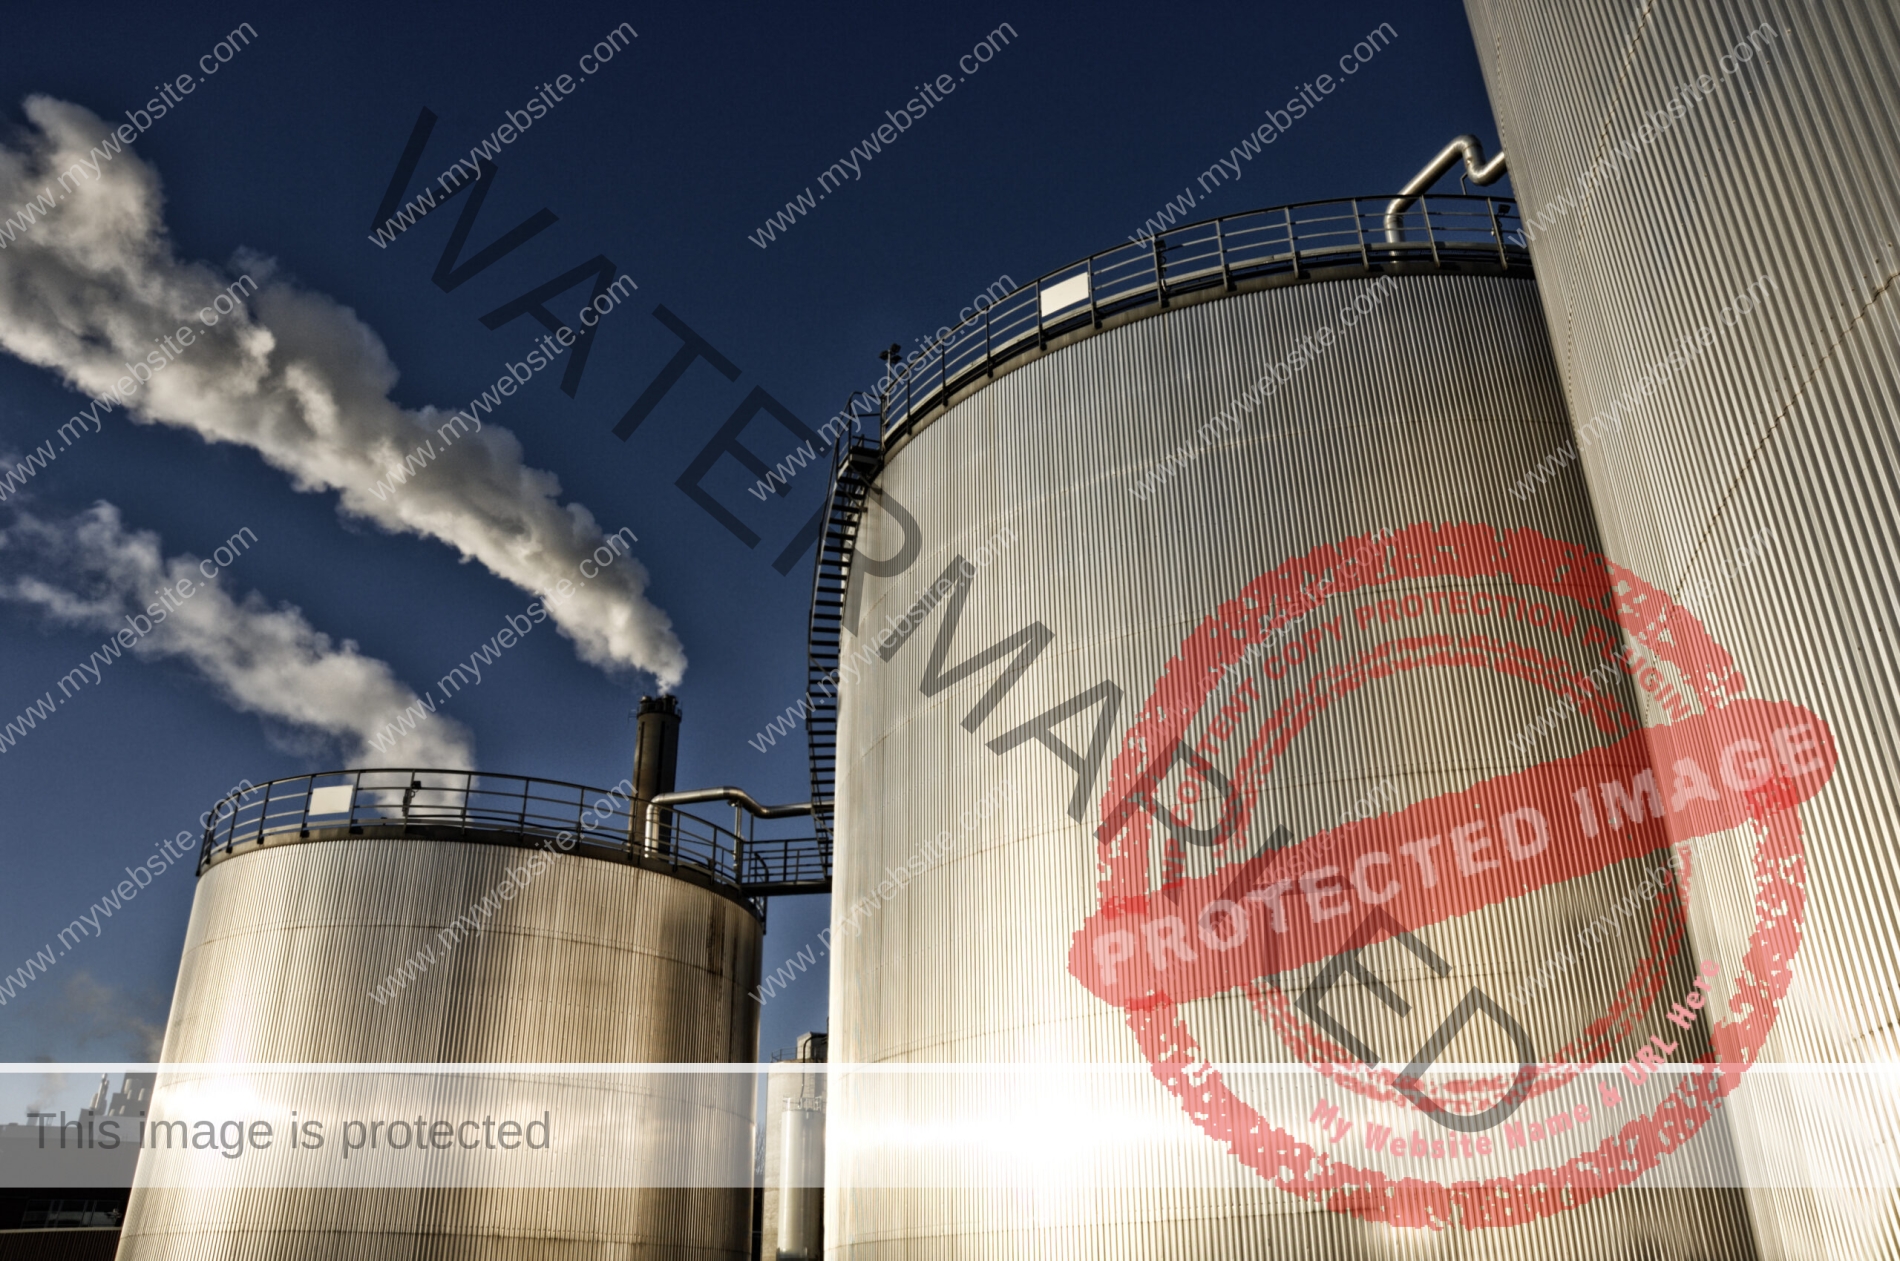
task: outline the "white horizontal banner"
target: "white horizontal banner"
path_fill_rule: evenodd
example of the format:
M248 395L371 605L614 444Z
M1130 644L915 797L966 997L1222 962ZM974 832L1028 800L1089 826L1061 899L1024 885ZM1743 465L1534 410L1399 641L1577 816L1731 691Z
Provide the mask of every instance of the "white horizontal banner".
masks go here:
M1725 1097L1712 1088L1721 1070L1698 1064L1663 1064L1640 1076L1621 1065L1548 1069L1520 1085L1517 1065L1439 1064L1414 1084L1362 1065L1204 1064L1165 1066L1206 1092L1207 1107L1191 1117L1154 1069L1136 1064L672 1065L638 1064L276 1065L29 1064L0 1066L0 1113L24 1118L0 1127L0 1184L18 1186L132 1185L159 1187L724 1187L753 1185L759 1085L773 1071L824 1081L826 1177L831 1187L1264 1187L1262 1168L1296 1168L1307 1189L1420 1179L1446 1187L1497 1179L1574 1187L1900 1187L1891 1135L1900 1132L1900 1066L1753 1065ZM95 1111L100 1076L124 1086ZM1450 1110L1428 1112L1442 1091Z

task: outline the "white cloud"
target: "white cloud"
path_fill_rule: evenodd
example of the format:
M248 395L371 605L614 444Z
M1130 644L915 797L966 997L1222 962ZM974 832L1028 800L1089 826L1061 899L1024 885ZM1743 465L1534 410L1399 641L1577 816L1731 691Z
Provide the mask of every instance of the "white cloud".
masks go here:
M377 334L337 301L272 275L268 260L243 256L236 264L260 284L244 308L206 328L197 317L235 278L206 264L178 260L165 233L158 173L129 151L98 165L97 177L68 180L75 188L48 218L24 229L0 250L0 346L93 396L110 393L129 367L184 327L197 339L130 398L136 418L189 429L208 440L249 446L305 491L338 491L340 510L388 529L438 539L528 592L546 594L565 578L580 588L548 612L586 662L648 671L669 689L682 677L686 659L666 614L646 600L647 573L629 556L580 586L578 563L602 543L602 530L585 506L560 503L557 477L524 464L520 442L493 423L458 439L407 485L381 500L370 489L449 420L437 408L404 409L387 397L398 376ZM0 146L0 207L28 203L75 165L95 163L89 151L106 136L106 125L82 107L34 95L22 107L34 127L16 147Z
M369 738L419 699L382 661L361 655L353 641L333 642L292 606L271 607L257 592L235 599L219 578L207 581L196 556L165 557L155 533L126 531L114 506L103 503L65 522L49 522L24 512L0 536L0 554L24 574L0 584L0 597L37 607L59 623L114 635L123 629L138 633L140 617L152 627L127 650L135 657L181 659L195 668L232 707L338 741L350 765L382 765ZM464 728L443 718L429 718L403 739L404 765L472 770L473 749ZM147 612L161 588L192 593L160 620ZM94 657L92 669L100 673L115 668Z

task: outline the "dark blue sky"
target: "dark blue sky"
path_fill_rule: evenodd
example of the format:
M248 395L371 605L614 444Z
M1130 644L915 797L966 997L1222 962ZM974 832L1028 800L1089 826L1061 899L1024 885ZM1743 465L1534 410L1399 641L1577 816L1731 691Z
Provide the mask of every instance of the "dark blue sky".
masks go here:
M479 316L601 254L640 288L604 322L573 399L549 371L504 405L496 419L610 531L628 526L687 654L681 785L738 782L765 800L808 796L802 739L761 755L746 741L801 693L810 552L785 576L772 563L823 493L815 473L771 506L746 494L752 475L725 459L704 485L762 540L750 548L674 484L744 397L761 387L813 428L877 376L879 347L928 335L1004 274L1021 283L1128 235L1382 22L1398 37L1222 188L1200 198L1192 219L1294 201L1389 192L1460 131L1497 143L1462 8L1439 2L1398 7L1363 4L1139 7L679 6L203 6L187 14L131 5L40 6L11 15L0 62L8 129L23 127L22 98L44 92L117 121L247 21L258 35L133 146L163 179L167 219L179 257L225 263L246 248L355 311L388 345L402 405L462 406L542 335L525 317L490 331ZM118 416L0 508L64 517L107 499L172 552L204 554L245 525L260 541L225 577L233 590L299 606L317 629L355 642L421 691L523 606L521 593L441 544L342 519L333 493L303 494L254 452ZM240 777L258 781L334 765L333 753L292 746L223 704L189 667L129 659L0 758L0 838L7 858L0 977L9 973ZM163 1023L192 891L190 869L171 871L0 1011L0 1059L136 1057L138 1020ZM609 679L548 633L531 637L452 703L487 769L611 785L627 772L639 679ZM421 108L440 116L411 192L497 127L624 20L639 36L506 148L464 256L545 206L559 221L449 293L430 280L465 196L380 250L367 231ZM772 214L1005 21L1016 38L766 250L747 239ZM0 602L0 721L10 719L98 646L100 636ZM51 373L0 355L0 451L21 455L46 439L82 401ZM735 382L700 362L624 443L611 430L681 344L650 312L661 303L741 369ZM765 1053L824 1023L825 982L814 974L764 1011ZM820 898L774 904L766 967L808 944L826 917ZM762 417L745 440L773 460L794 442Z

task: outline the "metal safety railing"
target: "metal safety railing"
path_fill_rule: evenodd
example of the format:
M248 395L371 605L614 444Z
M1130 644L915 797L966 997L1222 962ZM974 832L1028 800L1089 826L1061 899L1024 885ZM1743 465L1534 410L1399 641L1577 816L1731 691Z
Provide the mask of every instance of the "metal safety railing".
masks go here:
M228 794L208 813L198 867L200 874L218 858L277 841L348 838L353 835L412 835L419 839L452 839L456 834L497 843L549 848L589 857L693 872L748 897L817 891L829 878L829 853L812 836L757 838L748 820L736 831L674 806L647 806L633 797L627 781L610 790L548 779L478 772L420 768L331 771L279 779Z
M723 801L733 810L733 830L726 834L737 841L735 864L743 891L755 897L830 891L832 849L828 835L760 838L755 832L758 821L813 817L815 812L809 802L772 806L761 805L741 788L723 786L670 792L655 796L647 809L646 853L666 852L678 830L708 827L724 832L697 815L677 810L683 804L709 805Z
M1198 293L1297 281L1319 274L1437 269L1530 270L1514 201L1474 196L1421 197L1388 218L1391 195L1296 204L1246 212L1168 229L1152 239L1121 244L1059 268L964 319L904 367L887 390L885 443L900 437L933 410L948 406L966 387L1018 359L1078 330L1102 328L1105 320L1147 307L1158 308Z

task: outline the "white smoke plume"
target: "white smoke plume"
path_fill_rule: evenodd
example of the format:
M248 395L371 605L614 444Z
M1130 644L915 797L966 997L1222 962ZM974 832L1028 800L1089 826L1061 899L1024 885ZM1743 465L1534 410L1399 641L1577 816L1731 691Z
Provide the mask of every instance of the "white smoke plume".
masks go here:
M127 630L139 635L141 620L151 627L124 650L137 657L189 662L232 707L338 741L350 765L384 764L369 739L391 721L419 700L382 661L361 655L353 641L333 642L292 606L272 607L255 591L238 600L225 587L222 573L209 580L193 555L163 556L157 534L125 530L116 507L103 502L67 521L46 521L23 511L0 535L0 559L9 571L27 571L0 584L0 597L39 608L57 622L112 635ZM422 722L404 741L406 765L472 770L475 764L468 734L456 723L438 717ZM95 687L113 666L96 654L73 686ZM172 607L159 598L161 587L175 593ZM153 603L167 610L162 621L149 613Z
M272 275L269 260L242 255L236 264L260 286L234 314L218 316L214 302L234 281L216 268L177 259L165 230L158 173L129 150L103 161L107 125L82 107L36 94L22 105L35 130L0 150L0 206L25 205L69 175L70 196L0 247L0 346L92 396L108 395L137 362L156 352L165 362L129 399L136 418L187 428L210 441L245 445L288 474L299 491L340 491L340 510L388 529L438 539L525 590L544 597L567 579L575 588L567 599L546 602L551 617L591 665L647 670L668 690L679 682L686 660L666 614L646 600L647 571L628 557L583 584L577 565L602 543L603 531L585 506L560 503L556 476L525 465L519 441L492 423L445 446L437 433L454 411L402 409L387 397L398 375L376 333L338 302ZM427 467L383 499L370 489L431 438L438 450ZM196 339L174 357L165 348L182 328Z

